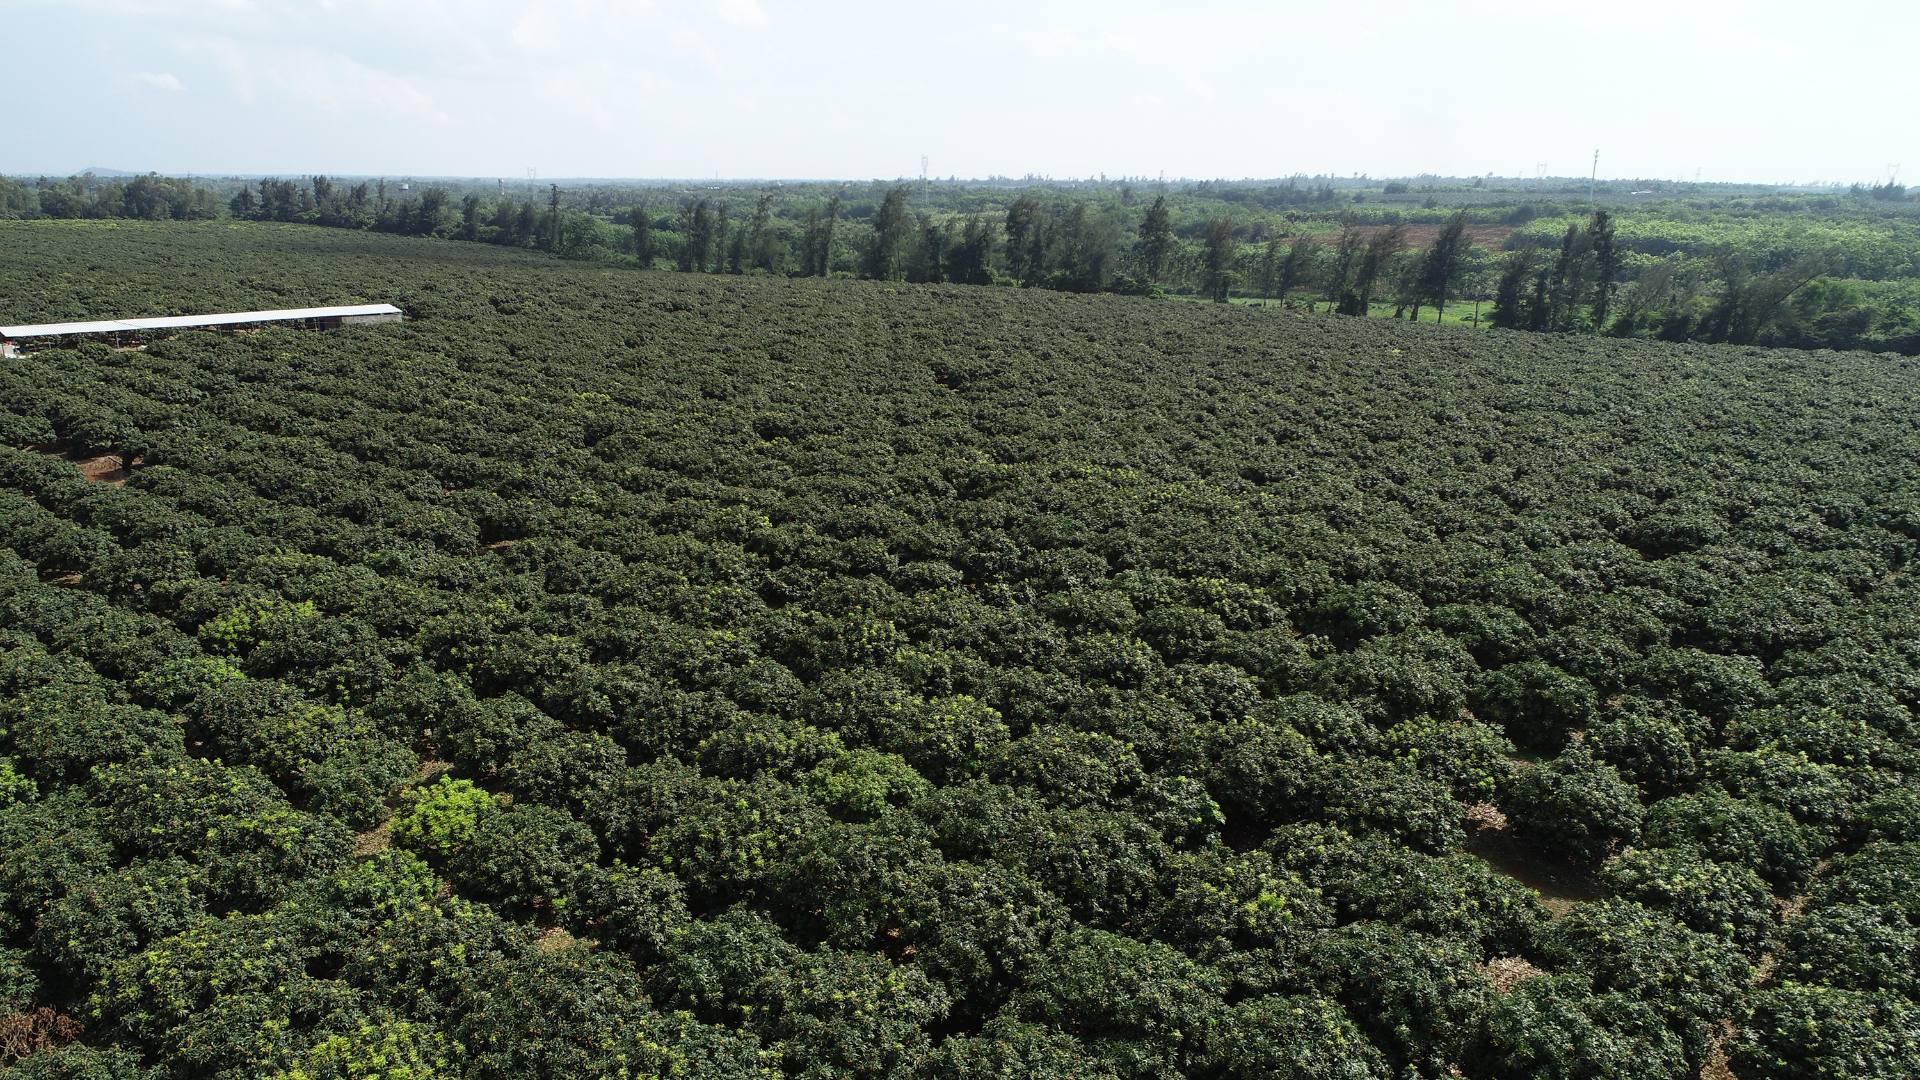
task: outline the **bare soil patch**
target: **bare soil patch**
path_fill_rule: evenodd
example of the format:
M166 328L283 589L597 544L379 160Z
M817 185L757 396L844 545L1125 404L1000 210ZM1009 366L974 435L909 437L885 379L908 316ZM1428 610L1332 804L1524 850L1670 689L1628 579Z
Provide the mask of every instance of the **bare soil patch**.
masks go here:
M75 465L87 480L114 485L124 484L131 475L133 467L139 464L137 457L131 460L120 455L113 454L91 455L59 443L30 446L30 450L47 456L59 458Z
M1735 1030L1730 1020L1724 1020L1715 1026L1707 1053L1700 1070L1700 1080L1736 1080L1735 1075L1730 1068L1726 1044L1731 1038Z
M1480 858L1495 870L1530 888L1539 895L1543 906L1556 918L1571 913L1575 904L1598 899L1603 893L1595 876L1585 868L1551 858L1525 845L1512 835L1506 815L1492 804L1480 803L1469 807L1466 814L1467 840L1464 850Z
M366 831L356 834L353 852L356 856L369 856L391 848L391 818Z

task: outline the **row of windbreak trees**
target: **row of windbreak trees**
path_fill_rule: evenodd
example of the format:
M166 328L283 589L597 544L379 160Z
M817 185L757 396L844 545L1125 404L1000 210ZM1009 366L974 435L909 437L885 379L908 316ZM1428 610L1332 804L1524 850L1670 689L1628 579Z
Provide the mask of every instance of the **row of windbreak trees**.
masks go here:
M692 272L857 277L1143 294L1170 292L1214 299L1257 298L1357 315L1440 316L1454 299L1491 305L1486 322L1506 329L1806 347L1865 348L1920 354L1920 286L1848 280L1860 273L1842 252L1722 245L1705 253L1676 250L1669 239L1640 227L1623 236L1606 210L1567 225L1557 243L1536 225L1505 238L1506 255L1473 242L1467 210L1454 211L1419 245L1393 215L1346 213L1336 222L1305 215L1237 221L1230 202L1158 195L1149 204L1126 188L1119 199L1031 192L914 210L908 188L896 186L851 199L832 191L815 203L766 189L745 198L725 191L621 208L603 191L580 203L557 186L516 198L376 182L343 183L317 175L306 181L270 178L240 188L226 204L234 217L457 239L545 250L564 258L637 262ZM184 179L151 176L104 181L90 174L61 181L0 181L0 216L190 219L216 217L221 209L212 189Z
M1629 282L1622 285L1622 272L1633 254L1617 237L1614 219L1605 211L1596 211L1585 225L1568 224L1556 247L1521 243L1505 258L1495 287L1490 322L1497 327L1535 331L1604 333L1616 337L1656 337L1666 341L1780 345L1809 348L1875 348L1920 354L1920 322L1910 306L1872 304L1856 284L1834 279L1846 260L1837 250L1757 255L1722 248L1704 259L1675 256L1644 258Z
M1707 258L1636 253L1607 210L1567 226L1556 248L1521 234L1507 254L1474 243L1466 211L1457 211L1418 245L1404 225L1348 217L1335 230L1318 231L1308 221L1289 236L1263 220L1243 227L1226 215L1177 223L1165 195L1137 210L1129 204L1021 193L1001 210L914 212L905 186L890 188L876 205L848 202L837 192L803 211L763 190L751 202L719 195L596 213L568 209L557 185L541 200L465 196L457 207L442 188L397 198L363 184L344 190L318 177L306 192L287 180L262 182L263 198L235 197L235 214L530 247L577 259L623 259L690 272L856 277L924 283L1003 284L1078 292L1179 293L1214 299L1258 298L1355 315L1385 314L1418 320L1428 308L1438 321L1453 300L1473 301L1476 326L1482 302L1492 301L1488 324L1516 330L1810 347L1873 348L1920 354L1920 323L1907 305L1872 301L1858 287L1827 277L1840 269L1837 255L1806 252L1784 260L1724 249Z

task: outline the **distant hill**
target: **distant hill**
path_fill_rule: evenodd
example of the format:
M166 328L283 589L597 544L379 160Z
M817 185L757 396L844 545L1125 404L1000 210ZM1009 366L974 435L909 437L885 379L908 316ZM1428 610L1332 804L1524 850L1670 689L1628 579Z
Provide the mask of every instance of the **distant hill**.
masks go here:
M143 175L145 173L95 166L89 166L78 171L75 175L84 175L89 173L102 178L128 178Z

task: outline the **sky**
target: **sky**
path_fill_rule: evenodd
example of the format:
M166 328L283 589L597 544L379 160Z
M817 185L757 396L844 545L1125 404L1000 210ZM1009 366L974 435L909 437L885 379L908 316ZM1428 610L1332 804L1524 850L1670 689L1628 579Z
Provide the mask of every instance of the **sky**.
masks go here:
M1920 90L1909 55L1920 34L1920 5L1908 0L1320 0L1316 1L975 0L968 3L820 0L0 0L8 95L0 174L66 174L89 166L166 173L528 177L892 178L919 174L923 155L933 176L1276 177L1296 174L1586 176L1597 148L1601 177L1773 182L1881 182L1901 163L1920 182Z

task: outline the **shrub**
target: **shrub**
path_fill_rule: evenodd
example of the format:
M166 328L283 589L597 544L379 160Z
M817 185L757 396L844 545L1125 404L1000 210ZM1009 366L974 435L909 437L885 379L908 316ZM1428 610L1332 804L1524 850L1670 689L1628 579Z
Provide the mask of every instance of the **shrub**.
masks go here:
M471 820L470 837L453 852L448 868L449 875L467 895L498 902L511 912L526 914L549 908L562 909L570 902L575 879L598 859L598 846L590 830L557 808L539 805L517 805L503 811L477 813ZM437 846L457 835L458 825L448 828L436 825L421 828Z
M1209 1030L1221 1020L1224 979L1164 945L1137 941L1097 930L1081 930L1070 935L1033 966L1024 989L1014 998L1014 1010L1025 1018L1076 1032L1097 1057L1123 1075L1179 1069L1199 1051Z
M509 789L517 800L551 806L578 813L613 790L627 770L627 752L615 741L604 733L558 732L517 749L502 770Z
M1780 888L1795 889L1807 883L1815 864L1815 842L1787 812L1764 804L1733 798L1718 790L1660 801L1649 810L1642 839L1647 846L1689 848L1709 859L1749 868Z
M1477 718L1498 726L1518 745L1552 750L1562 745L1570 731L1584 728L1591 722L1597 707L1596 693L1587 681L1538 660L1506 665L1483 674L1475 681L1469 702Z
M1120 1074L1090 1054L1078 1038L1050 1027L1002 1016L993 1019L977 1034L952 1036L941 1043L927 1071L936 1080L999 1080L1016 1077L1038 1080L1119 1080Z
M185 930L206 914L206 872L180 859L137 860L119 871L68 882L65 894L42 911L33 940L38 956L77 985L86 986L101 978L115 964L136 953L154 941Z
M1545 851L1583 862L1598 862L1618 843L1632 843L1639 835L1643 813L1635 789L1611 766L1597 760L1584 746L1573 746L1552 761L1517 771L1500 801L1517 834Z
M1743 710L1767 703L1773 694L1759 661L1751 657L1714 654L1691 648L1659 648L1650 652L1631 672L1635 685L1650 696L1668 698L1723 725L1737 717Z
M1224 1077L1242 1080L1384 1080L1390 1075L1379 1051L1365 1039L1341 1006L1325 998L1301 996L1267 996L1245 1000L1228 1009L1211 1041L1210 1057Z
M1710 861L1690 851L1678 849L1652 849L1629 852L1605 865L1603 879L1614 894L1664 912L1697 931L1732 941L1751 953L1764 944L1776 924L1772 895L1758 876L1748 868Z
M1779 971L1784 978L1859 991L1881 991L1911 999L1920 997L1920 932L1898 909L1879 906L1843 903L1815 908L1786 923L1777 954Z
M1775 986L1757 991L1730 1047L1729 1066L1745 1080L1887 1080L1920 1075L1920 1020L1912 1003L1891 995L1848 990L1786 980Z
M849 820L872 820L890 809L908 807L931 790L931 785L898 755L863 749L845 752L817 766L806 777L807 789L829 810Z
M1681 715L1659 715L1634 709L1624 709L1604 716L1590 730L1587 743L1597 758L1617 768L1624 777L1652 792L1670 794L1687 788L1697 780L1701 771L1699 748L1711 735L1706 719L1682 710L1667 710Z
M1528 980L1492 1001L1482 1025L1460 1063L1469 1075L1494 1080L1534 1080L1541 1077L1639 1078L1677 1080L1691 1075L1679 1038L1667 1030L1654 1008L1626 994L1595 994L1580 976L1561 975Z
M1457 799L1470 802L1491 799L1513 772L1509 760L1515 747L1503 734L1486 724L1468 720L1442 721L1424 715L1396 725L1385 732L1377 750L1405 769L1446 785Z
M1558 969L1577 970L1590 978L1597 992L1622 992L1644 1001L1659 1012L1696 1061L1704 1056L1713 1023L1737 1010L1752 972L1745 957L1722 937L1691 930L1670 916L1631 901L1609 899L1577 906L1572 913L1542 929L1543 949Z
M473 840L480 821L498 812L500 807L494 796L466 780L443 776L433 783L412 793L410 809L395 819L391 832L395 844L430 858L445 859Z
M500 769L515 757L560 735L562 730L558 722L518 695L474 701L469 690L463 700L455 699L442 711L434 727L447 759L463 770L475 775L482 775Z
M296 1056L296 1062L270 1073L270 1080L361 1080L374 1076L382 1080L438 1080L459 1075L456 1063L459 1050L439 1031L405 1020L387 1020L377 1023L362 1020L352 1031L329 1035Z

